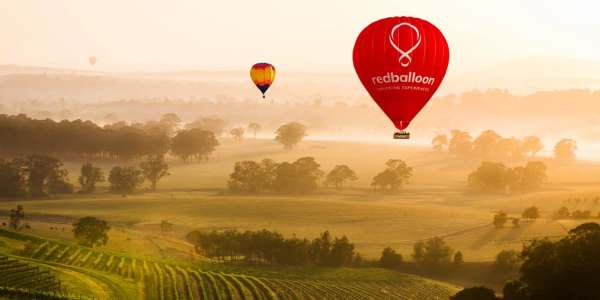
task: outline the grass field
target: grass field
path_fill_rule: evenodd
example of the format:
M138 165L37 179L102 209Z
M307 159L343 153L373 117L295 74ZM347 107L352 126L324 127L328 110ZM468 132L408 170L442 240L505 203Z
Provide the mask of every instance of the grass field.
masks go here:
M305 141L292 151L284 151L280 145L268 140L246 140L241 143L225 140L208 162L184 164L175 158L170 159L170 176L161 181L156 192L143 191L126 196L107 193L105 183L96 194L57 196L45 199L0 200L0 210L8 210L18 204L24 204L32 228L30 232L46 238L72 241L71 223L82 216L92 215L108 220L113 228L106 249L120 253L193 263L202 260L183 238L188 231L196 229L274 229L288 236L315 238L321 231L330 230L333 235L347 235L361 254L372 259L377 258L384 247L393 246L409 259L415 241L441 235L454 249L463 251L466 261L492 261L498 252L505 249L520 249L525 241L535 238L564 236L569 229L584 221L551 220L552 212L563 205L572 209L590 209L595 216L600 210L600 206L590 201L575 203L568 198L592 198L600 195L600 164L594 162L558 163L548 158L541 158L548 166L548 181L539 192L514 195L473 195L466 192L466 176L479 165L480 161L459 159L421 147L398 144L379 144L352 142ZM359 179L343 191L322 188L317 193L306 195L237 195L226 192L226 183L235 161L270 158L279 161L292 161L304 156L314 156L325 172L339 164L346 164L356 171ZM386 195L373 192L370 188L371 178L383 169L385 161L392 158L405 160L414 170L410 183L396 194ZM515 216L531 204L541 208L542 218L532 222L523 222L519 228L495 228L490 224L494 213L501 210ZM162 219L175 224L173 232L162 235L158 225ZM76 182L81 162L66 162L71 174L72 182ZM116 163L98 162L106 171ZM366 279L372 275L358 273ZM16 242L7 240L4 244Z

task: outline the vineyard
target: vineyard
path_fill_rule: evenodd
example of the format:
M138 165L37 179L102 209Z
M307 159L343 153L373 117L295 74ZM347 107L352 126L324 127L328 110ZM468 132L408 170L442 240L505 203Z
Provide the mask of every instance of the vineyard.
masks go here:
M0 296L25 299L70 299L72 298L64 294L61 288L61 284L50 271L9 257L0 255Z
M19 253L26 259L49 264L116 275L125 280L136 282L145 299L182 299L265 300L324 299L447 299L457 289L440 283L415 276L403 275L402 280L343 280L300 278L294 279L245 275L202 269L192 265L183 263L166 263L161 261L129 256L120 253L94 249L71 244L46 240L28 239L27 246ZM60 284L49 279L37 281L41 288L60 289ZM38 271L39 276L49 275ZM11 261L16 266L22 266L17 262Z

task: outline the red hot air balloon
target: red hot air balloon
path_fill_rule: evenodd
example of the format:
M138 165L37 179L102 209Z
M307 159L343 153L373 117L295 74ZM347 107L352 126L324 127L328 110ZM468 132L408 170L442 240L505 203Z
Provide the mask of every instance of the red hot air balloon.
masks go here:
M353 63L358 76L363 85L374 100L389 118L400 132L395 134L393 138L409 138L409 134L404 131L413 119L430 99L438 88L444 77L447 69L449 58L449 51L447 43L440 30L430 23L421 19L409 17L391 17L376 21L365 28L359 35L356 41L353 52Z

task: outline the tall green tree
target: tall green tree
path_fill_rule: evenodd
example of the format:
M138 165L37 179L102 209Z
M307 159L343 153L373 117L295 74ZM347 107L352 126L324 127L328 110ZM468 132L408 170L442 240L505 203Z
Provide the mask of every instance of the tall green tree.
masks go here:
M436 237L423 241L418 241L413 247L413 257L416 262L427 270L436 270L450 263L453 251L451 247L448 246L442 238Z
M27 189L32 196L45 196L52 193L68 193L72 191L72 187L68 182L68 172L66 169L62 168L63 164L59 159L44 155L29 155L19 163L23 166L24 172L27 178Z
M129 193L134 192L136 188L140 186L144 181L144 177L142 171L135 167L126 167L116 166L111 169L108 179L111 191L118 193Z
M94 191L97 183L105 181L104 174L100 168L93 166L90 162L83 164L81 168L81 172L78 180L81 186L81 190L86 193L90 193Z
M168 171L168 165L164 158L164 156L160 155L153 156L148 156L144 161L140 163L140 168L145 178L150 182L152 191L155 191L156 189L157 182L166 176L171 175Z
M216 148L219 144L215 134L213 132L195 128L197 129L183 130L178 132L173 138L171 144L171 152L176 156L182 158L184 162L191 162L194 158L199 161L208 159L209 155L216 150Z
M27 179L21 167L19 160L13 160L11 161L0 158L0 197L15 197L23 195L26 191L26 185Z
M9 227L13 230L18 231L24 228L25 226L24 219L25 221L25 213L24 209L22 205L16 205L18 206L14 209L10 209L9 220Z

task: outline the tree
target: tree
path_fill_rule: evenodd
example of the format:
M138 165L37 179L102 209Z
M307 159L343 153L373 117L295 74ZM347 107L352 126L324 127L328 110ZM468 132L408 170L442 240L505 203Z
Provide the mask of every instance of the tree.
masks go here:
M292 123L287 123L279 127L276 131L276 135L275 140L282 144L285 149L291 149L303 139L306 135L306 128L303 124L296 122L290 122Z
M181 124L181 120L179 116L177 114L173 113L165 113L161 118L159 122L160 127L164 130L163 133L170 138L180 125Z
M453 296L450 297L450 300L496 300L500 299L496 297L494 291L490 289L483 286L478 286L480 287L475 287L465 288Z
M569 161L574 160L576 156L575 153L577 149L577 142L571 139L563 139L558 142L557 143L554 148L554 154L555 158L560 159L558 160Z
M528 191L538 189L541 185L547 179L546 173L547 167L543 162L539 161L531 161L526 164L523 170L523 174L522 179L521 186L523 190Z
M539 137L533 136L528 136L524 138L523 139L522 146L525 153L529 153L531 157L535 157L537 153L543 149L543 145Z
M81 186L82 192L89 193L93 192L95 189L96 183L105 181L104 175L102 171L99 167L94 167L90 162L83 164L81 168L81 172L78 180Z
M353 259L355 254L354 249L355 248L354 244L350 243L348 238L345 235L340 238L335 238L330 251L329 257L329 261L328 265L334 267L338 267L350 265L353 263Z
M504 272L508 271L512 271L519 267L520 260L519 256L516 251L512 250L504 250L499 252L496 258L495 263L495 267L499 270Z
M157 182L164 177L170 175L168 172L168 165L162 155L157 155L153 156L148 156L146 160L140 163L140 167L142 171L144 177L151 183L151 188L154 192L156 189Z
M488 162L486 161L481 164L478 169L471 173L468 177L468 185L471 190L481 192L504 192L506 185L506 176L507 168L501 163Z
M434 237L425 241L420 241L415 244L413 248L413 257L416 262L420 265L431 271L439 268L450 263L451 257L453 250L447 245L443 239L438 237Z
M395 159L391 159L386 162L386 169L378 174L374 177L371 184L375 189L378 187L382 190L396 191L400 188L405 184L407 184L409 180L412 175L412 167L409 167L404 161Z
M25 214L24 209L22 205L16 205L18 206L14 209L10 209L9 222L9 227L13 230L18 231L25 227L24 221L25 219Z
M90 247L103 246L108 242L108 232L110 229L110 227L106 221L102 220L96 218L91 216L87 216L78 220L77 222L73 223L73 231L74 237L78 240L80 244Z
M464 263L464 259L463 255L461 251L457 251L454 255L453 260L453 264L455 267L459 267L463 265Z
M116 166L111 169L108 180L111 185L110 187L111 191L118 193L131 193L144 182L144 177L141 170L135 167L124 167Z
M446 134L437 134L432 140L433 149L437 151L442 151L444 147L448 146L448 138Z
M397 253L394 249L390 247L387 247L383 249L381 256L378 263L379 265L380 266L384 268L395 269L401 266L402 262L403 259L401 254Z
M327 175L325 181L326 186L332 185L336 188L341 189L347 181L355 181L358 179L355 172L346 165L336 165Z
M499 228L504 226L508 220L508 217L506 213L501 211L494 215L493 224L496 228Z
M506 285L505 289L510 292L504 295L506 300L535 299L553 300L564 299L581 299L585 300L600 299L600 279L597 275L600 271L600 261L598 261L598 253L600 253L600 226L595 223L585 223L571 230L565 238L555 242L546 239L542 240L535 240L525 245L521 253L523 261L520 268L520 276L518 281Z
M481 133L473 142L473 152L480 157L484 159L491 159L496 157L498 150L498 145L502 138L499 134L492 130L486 130Z
M537 207L533 206L527 208L523 211L522 216L525 219L535 219L539 218L539 210Z
M260 124L253 122L252 122L248 125L248 129L253 132L254 139L256 139L256 135L260 130L261 132L262 126Z
M275 191L282 193L308 193L317 189L318 185L318 180L323 176L323 172L320 168L320 166L313 157L303 157L290 164L286 162L278 164L275 169L275 175L272 186Z
M16 197L25 194L27 188L25 188L27 179L21 167L19 160L14 160L10 161L0 158L0 197Z
M554 218L557 219L566 219L570 217L570 213L568 208L566 207L560 207L554 214Z
M234 140L239 141L243 140L245 131L243 127L235 127L237 128L233 128L229 131L232 136Z
M448 145L448 149L449 153L454 154L460 156L467 156L471 154L473 146L472 138L468 132L457 130L451 130L451 137Z
M234 171L230 174L230 178L228 184L229 189L234 192L249 193L256 193L271 189L275 176L275 170L278 164L273 161L274 160L266 159L261 162L247 161L236 162L234 166Z
M178 132L172 140L171 147L171 152L176 156L182 158L184 162L187 162L194 158L198 160L207 159L210 154L215 151L216 148L219 144L214 133L213 132L200 129L192 129L188 130L183 130Z
M45 196L52 193L67 193L72 191L72 187L68 182L68 171L62 168L63 165L61 161L53 157L42 155L30 155L18 163L22 166L27 178L27 186L29 193L33 196Z

